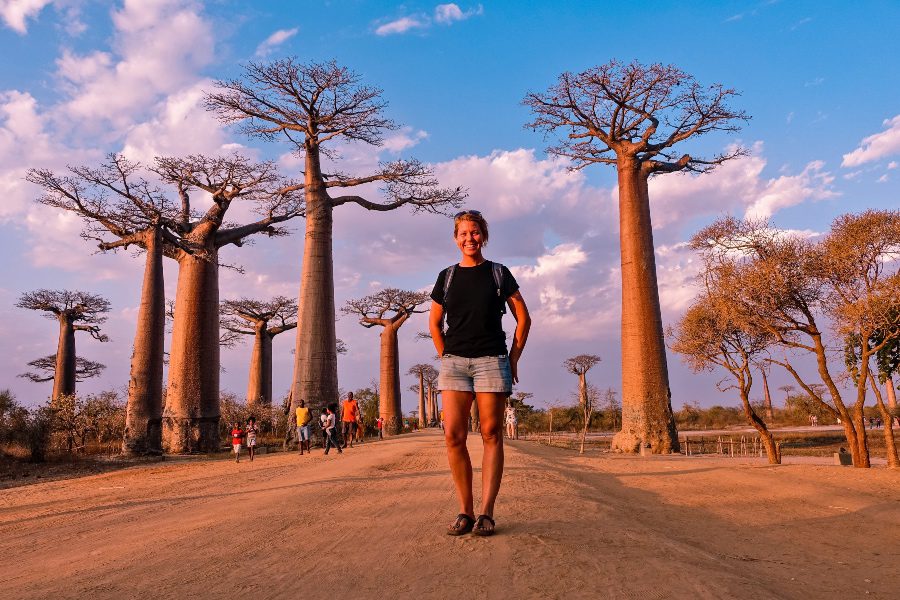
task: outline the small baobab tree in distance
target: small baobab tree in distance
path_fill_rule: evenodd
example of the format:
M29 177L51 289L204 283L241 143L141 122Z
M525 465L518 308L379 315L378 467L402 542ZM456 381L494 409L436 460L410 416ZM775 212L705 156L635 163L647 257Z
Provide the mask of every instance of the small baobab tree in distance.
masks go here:
M593 401L589 396L586 378L586 373L594 366L601 361L601 357L597 355L583 354L566 359L563 364L567 371L578 376L579 384L579 404L583 414L583 424L580 448L580 453L584 453L584 449L586 433L593 410Z
M649 200L648 181L651 176L682 171L705 172L726 161L746 153L740 146L707 159L674 150L688 140L717 131L734 132L747 115L728 107L727 103L737 92L718 84L703 88L693 77L671 65L630 63L614 61L577 73L563 73L545 93L529 93L523 101L536 115L528 127L550 134L559 132L563 136L559 143L548 149L550 153L571 159L576 170L596 163L616 166L618 177L620 241L622 273L622 316L623 430L613 439L613 449L635 453L642 444L649 444L654 453L666 453L678 450L678 440L672 410L656 271Z
M350 300L342 309L342 313L360 316L360 325L369 328L377 326L382 327L380 361L380 416L384 418L384 435L398 435L402 429L402 419L399 365L398 332L400 328L412 314L425 311L416 309L429 299L428 293L402 290L394 288L388 288L375 294L356 300Z
M220 369L219 249L231 244L241 246L250 235L259 234L274 236L285 235L286 231L279 224L303 214L302 199L291 192L286 192L272 162L256 163L242 156L211 157L196 155L183 158L157 158L154 169L165 182L175 185L181 192L181 214L176 226L182 245L173 256L179 265L163 425L163 445L167 451L178 453L215 451L219 444L219 375ZM243 225L225 223L225 215L234 201L251 201L259 219ZM209 195L211 203L204 213L195 212L190 195L193 191Z
M291 189L305 194L306 232L303 252L293 390L293 399L304 398L310 406L322 407L338 396L332 233L334 208L347 204L355 204L371 211L389 211L407 205L418 211L439 212L459 205L466 195L461 188L440 189L431 168L416 160L400 160L382 164L371 173L355 176L338 171L328 172L322 162L323 157L338 162L337 145L351 143L377 147L383 145L384 133L397 129L397 125L383 115L386 105L380 89L363 85L360 76L335 62L302 64L290 57L269 63L248 63L239 79L216 81L216 90L206 96L206 106L224 122L238 124L244 133L267 140L284 139L303 160L302 178ZM371 200L356 193L332 195L335 190L352 188L371 183L381 184L386 197L384 201Z
M58 321L59 327L58 349L55 358L53 385L51 399L55 399L63 395L75 395L77 375L77 359L75 343L75 331L85 331L93 338L102 342L108 341L108 337L100 332L100 326L107 320L105 315L110 309L110 302L101 296L79 291L39 289L22 295L16 303L17 307L46 313L47 318Z
M251 357L247 394L247 407L253 407L259 403L269 410L272 404L272 343L274 337L297 327L297 301L283 296L278 296L268 301L261 301L247 298L223 301L221 305L222 328L234 334L254 336L254 344Z
M425 375L428 370L434 368L428 364L421 363L413 365L406 374L419 377L415 390L418 394L419 399L418 406L418 415L419 425L422 429L429 424L433 411L430 405L431 398L426 398L426 392Z
M128 454L160 453L161 447L162 391L164 358L165 316L165 300L163 270L163 255L174 257L180 241L174 231L178 213L176 203L157 186L141 176L142 166L120 155L110 154L99 167L69 167L67 175L59 175L49 170L32 169L28 173L27 180L41 187L44 192L38 203L75 213L84 221L83 238L98 242L101 251L115 251L133 246L144 251L146 255L130 372L123 451Z

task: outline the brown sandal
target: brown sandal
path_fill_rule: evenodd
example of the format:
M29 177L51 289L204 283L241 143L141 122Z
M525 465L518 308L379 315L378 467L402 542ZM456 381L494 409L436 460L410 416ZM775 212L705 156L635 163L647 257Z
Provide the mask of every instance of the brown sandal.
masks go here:
M495 522L490 516L484 514L477 516L472 532L473 535L482 536L492 536L495 532ZM484 521L489 521L491 525L490 529L484 528Z
M453 525L447 530L447 534L453 536L460 536L471 532L476 521L469 515L461 512L457 517Z

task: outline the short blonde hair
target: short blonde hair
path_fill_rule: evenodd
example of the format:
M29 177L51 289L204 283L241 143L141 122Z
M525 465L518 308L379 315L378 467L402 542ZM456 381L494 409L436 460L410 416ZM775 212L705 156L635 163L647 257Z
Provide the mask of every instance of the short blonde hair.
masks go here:
M479 211L464 211L455 216L454 221L454 239L457 236L459 224L464 221L468 221L476 223L479 227L483 238L483 244L487 244L489 237L489 230L487 221Z

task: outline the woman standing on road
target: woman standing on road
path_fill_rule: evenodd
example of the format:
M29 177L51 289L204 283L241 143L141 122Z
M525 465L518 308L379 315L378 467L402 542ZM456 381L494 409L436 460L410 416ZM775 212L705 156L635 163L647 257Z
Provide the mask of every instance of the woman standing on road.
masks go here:
M460 514L447 531L448 535L461 535L470 532L486 536L495 533L494 506L501 482L504 461L503 448L504 406L513 384L518 382L518 361L524 348L531 322L527 308L514 277L505 266L486 260L481 253L489 238L488 225L480 211L468 210L454 216L454 238L462 255L458 263L440 272L431 295L430 330L441 364L438 387L442 391L444 428L450 467L460 504ZM475 518L472 485L472 465L466 445L468 419L473 401L478 405L484 449L482 468L482 498L480 514ZM517 321L512 346L507 353L505 333L502 328L502 317L507 304ZM446 335L442 328L445 316L447 324Z

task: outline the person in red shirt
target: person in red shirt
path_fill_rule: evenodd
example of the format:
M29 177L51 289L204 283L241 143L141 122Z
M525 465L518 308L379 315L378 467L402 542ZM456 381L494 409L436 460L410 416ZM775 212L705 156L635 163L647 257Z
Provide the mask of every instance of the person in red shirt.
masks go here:
M384 420L380 415L376 421L376 426L378 437L378 439L383 439L383 426Z
M348 443L351 448L353 447L353 441L356 435L357 423L359 415L359 409L357 401L354 398L352 392L348 392L347 399L343 402L342 419L342 432L344 439L343 447L346 448Z
M239 423L235 422L231 431L232 442L234 453L236 458L236 462L240 462L240 454L241 446L244 435L244 431L240 428Z

